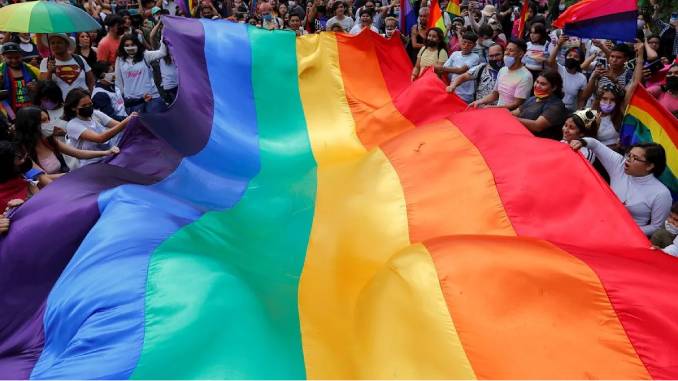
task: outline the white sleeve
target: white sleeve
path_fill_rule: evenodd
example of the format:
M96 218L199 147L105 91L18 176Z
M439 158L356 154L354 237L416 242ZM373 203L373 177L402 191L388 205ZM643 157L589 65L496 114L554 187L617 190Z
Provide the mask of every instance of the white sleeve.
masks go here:
M121 94L125 95L124 88L124 84L122 76L121 64L122 64L121 58L116 58L115 65L115 86L120 90Z
M67 135L70 139L77 140L78 140L80 136L87 128L81 123L80 123L76 120L70 120L66 125L66 131Z
M160 49L156 50L148 50L144 51L144 60L149 64L160 59L164 58L167 54L166 49L167 48L163 49L163 45L161 45Z
M672 244L662 249L664 252L672 256L677 257L678 257L678 235L674 240Z
M47 58L43 58L41 61L40 66L39 64L39 69L41 73L45 73L48 71L47 68Z
M584 137L583 140L585 140L589 149L594 153L608 173L611 178L618 178L622 176L623 172L623 164L624 160L623 156L614 151L597 140L589 137Z
M640 227L645 234L649 236L662 227L665 221L669 215L672 204L672 199L668 190L659 194L658 194L651 206L651 215L650 222L646 225Z
M454 67L454 61L453 63L455 56L456 52L453 52L448 58L443 65L445 67Z
M98 110L94 110L94 117L98 120L101 125L107 128L108 128L108 125L113 119L104 113Z

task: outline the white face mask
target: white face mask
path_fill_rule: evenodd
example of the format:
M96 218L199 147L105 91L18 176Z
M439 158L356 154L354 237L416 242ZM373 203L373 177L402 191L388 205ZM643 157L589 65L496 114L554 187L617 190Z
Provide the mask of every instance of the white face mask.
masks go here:
M105 73L103 78L106 82L113 83L114 83L115 79L115 73L109 72L111 73Z
M135 46L130 46L128 47L124 47L125 52L129 55L132 56L136 54L138 50L139 49Z
M676 235L678 235L678 228L667 221L665 221L665 229L670 233Z
M53 124L49 122L44 122L46 123L41 123L41 130L42 134L44 137L48 137L52 135L53 134L54 126Z
M296 2L294 1L288 1L288 7L291 8L295 6L296 4Z

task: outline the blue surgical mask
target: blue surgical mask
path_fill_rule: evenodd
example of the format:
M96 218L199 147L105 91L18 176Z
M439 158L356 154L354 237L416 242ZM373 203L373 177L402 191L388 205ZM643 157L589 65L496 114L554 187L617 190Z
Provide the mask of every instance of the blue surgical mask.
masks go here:
M270 14L263 14L262 17L264 21L269 22L272 20L272 15Z
M504 56L504 63L506 67L510 69L515 63L516 61L515 57L509 56Z

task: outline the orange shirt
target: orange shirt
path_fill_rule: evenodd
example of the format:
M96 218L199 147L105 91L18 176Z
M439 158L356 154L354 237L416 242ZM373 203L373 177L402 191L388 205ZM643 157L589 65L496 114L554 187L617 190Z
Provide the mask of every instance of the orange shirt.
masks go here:
M118 38L112 38L107 34L99 43L97 50L97 61L103 61L107 62L112 65L114 65L116 60L118 45L119 47L120 39Z

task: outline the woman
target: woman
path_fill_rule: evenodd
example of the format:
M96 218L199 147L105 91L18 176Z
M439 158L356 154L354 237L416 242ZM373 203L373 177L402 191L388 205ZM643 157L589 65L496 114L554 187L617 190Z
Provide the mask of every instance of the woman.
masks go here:
M94 110L94 106L89 93L83 89L73 89L68 94L65 101L63 119L67 121L66 129L70 144L75 147L81 150L95 151L108 151L115 142L110 140L125 128L131 119L137 115L136 111L132 113L120 123L98 111ZM100 158L93 158L89 159L81 160L81 165L91 164L100 161Z
M62 120L63 112L63 95L59 86L53 80L48 80L44 81L39 81L36 87L36 93L33 100L33 104L43 109L47 112L52 123L43 126L43 134L46 136L50 136L53 134L57 136L64 136L66 122Z
M585 147L589 148L598 158L610 176L610 186L640 228L647 236L651 235L663 225L670 212L672 201L670 192L657 178L666 169L666 155L663 147L656 143L646 143L633 145L624 156L614 151L598 140L589 137L585 137L579 140L573 140L570 144L575 151Z
M568 144L573 141L586 137L596 137L598 127L597 122L598 114L595 110L589 109L583 109L575 112L568 117L565 122L562 129L563 139L561 142ZM579 151L590 163L594 163L595 159L595 155L587 147L582 147Z
M95 109L102 112L111 118L117 121L123 121L127 116L124 104L124 99L122 95L115 85L115 74L112 70L112 66L108 62L102 61L91 67L97 80L91 96Z
M582 94L587 84L587 79L585 75L581 73L581 68L584 61L584 56L580 48L576 47L566 49L564 65L557 63L557 54L550 55L546 65L553 69L557 69L563 80L564 86L563 90L564 94L563 101L568 112L572 112L583 107L586 100L583 98ZM567 37L561 36L556 45L555 51L558 52L567 41Z
M662 106L675 116L678 112L678 64L674 63L670 67L666 76L664 85L658 85L647 88L648 92L655 97Z
M127 113L138 112L160 112L165 110L166 106L161 98L153 78L153 73L150 63L166 56L166 46L162 43L158 51L146 51L144 45L137 39L131 35L124 35L121 40L115 64L115 83L125 99L125 105Z
M93 151L76 149L56 139L52 136L45 137L41 132L41 125L49 123L49 116L47 112L35 106L21 108L17 113L17 117L15 126L17 143L21 150L27 153L29 158L45 173L52 179L54 179L70 171L70 170L62 154L66 154L79 159L90 159L99 158L120 152L116 146L104 151Z
M327 21L327 25L339 24L344 31L349 31L353 28L354 24L354 20L347 15L347 4L342 1L336 1L333 5L334 16Z
M535 23L530 27L529 40L527 43L527 50L524 56L523 60L524 66L532 73L533 78L537 78L539 74L544 70L544 65L548 57L548 53L546 50L546 46L548 35L544 25L540 23Z
M607 83L601 87L592 105L593 109L599 112L601 116L599 128L596 139L608 147L617 148L619 145L619 132L621 128L625 107L625 91L618 85L614 83Z
M76 46L75 53L83 57L89 65L90 67L96 64L97 60L97 50L92 46L90 34L87 32L81 32L77 34L76 41Z
M9 206L11 200L26 200L33 194L38 191L38 188L22 176L22 169L19 167L25 162L25 156L17 152L16 145L8 141L0 140L0 214ZM9 221L4 221L5 224Z
M440 28L435 27L429 29L426 36L425 46L422 47L417 55L416 62L411 77L413 81L419 77L426 67L438 65L442 65L447 61L448 57L445 47L444 34Z
M417 60L417 56L420 51L425 45L428 33L427 26L429 14L429 7L421 7L419 10L418 22L410 28L410 39L406 49L410 58L412 63L415 64Z
M524 126L536 136L550 139L561 140L562 136L562 127L564 123L566 114L565 107L562 101L562 92L563 86L562 79L558 73L554 71L548 70L540 74L537 78L533 86L534 96L530 97L518 108L512 112Z
M278 6L277 10L277 14L279 18L283 21L283 25L287 25L289 21L289 16L288 7L286 3L280 3Z

